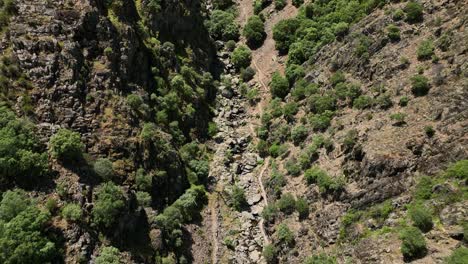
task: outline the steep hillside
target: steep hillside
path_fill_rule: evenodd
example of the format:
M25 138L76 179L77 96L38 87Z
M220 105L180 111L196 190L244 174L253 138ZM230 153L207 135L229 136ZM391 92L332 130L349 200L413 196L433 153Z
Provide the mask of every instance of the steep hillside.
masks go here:
M328 263L468 263L468 99L468 37L466 30L468 9L466 1L440 0L273 0L221 0L199 1L154 0L0 0L0 263L161 263Z

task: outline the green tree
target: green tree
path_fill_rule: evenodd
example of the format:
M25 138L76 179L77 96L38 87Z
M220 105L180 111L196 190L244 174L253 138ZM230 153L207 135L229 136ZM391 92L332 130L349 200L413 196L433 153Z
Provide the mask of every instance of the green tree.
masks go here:
M96 197L93 209L92 208L93 222L98 225L101 225L107 228L114 224L124 208L125 204L125 199L122 191L120 187L116 185L112 182L108 182L101 185L96 193Z
M387 27L387 35L390 40L395 41L399 41L400 39L400 29L396 26L393 24L392 24Z
M288 246L291 246L294 242L295 238L293 233L286 224L282 223L280 224L279 224L276 230L277 230L277 236L280 242Z
M466 246L461 246L453 251L451 255L447 258L445 263L448 264L464 264L468 263L468 248L464 247Z
M403 229L400 235L400 238L402 242L401 247L401 251L405 259L410 260L422 257L427 254L427 250L426 243L424 237L419 229L415 227L408 227Z
M431 59L434 54L434 50L435 48L433 42L430 40L423 40L418 47L417 52L417 56L418 60L422 60L420 61Z
M75 160L81 158L84 147L84 145L81 141L81 136L79 133L66 129L60 129L57 133L50 138L49 149L53 157L67 162Z
M448 177L457 178L464 180L468 180L468 160L464 159L466 160L461 160L449 166L445 172L445 173Z
M74 203L69 203L62 208L62 216L66 219L72 221L77 221L81 220L82 216L82 210L80 206L78 204Z
M410 23L414 23L421 22L423 19L423 8L421 4L415 1L412 1L408 2L404 9L404 10L406 14L406 21L408 21Z
M13 112L4 106L0 106L0 185L6 187L12 184L16 184L20 186L30 186L35 183L40 182L48 173L48 158L43 145L41 145L34 132L34 126L28 120L17 118Z
M251 51L248 47L244 45L239 45L233 52L231 56L231 60L234 65L239 69L248 67L250 65L251 61Z
M94 170L98 176L102 178L103 180L107 181L111 180L114 175L113 166L112 162L109 159L105 158L99 158L94 164Z
M214 10L211 15L209 20L205 22L210 34L214 39L227 41L230 40L236 40L239 36L239 28L235 21L235 18L233 14L225 11L219 10Z
M308 217L309 215L309 205L306 199L305 199L301 197L296 200L296 210L298 211L300 220L301 219L304 219Z
M289 84L286 78L285 78L278 72L274 72L272 76L272 79L270 83L270 90L271 94L275 97L283 98L287 96L290 90Z
M295 34L300 25L300 21L296 19L287 19L279 22L274 26L273 31L273 38L275 42L276 49L283 53L287 53L291 44L295 41Z
M323 253L322 254L310 256L311 257L306 258L304 264L337 264L337 261L335 257L329 256Z
M276 203L277 208L282 212L286 214L292 214L296 208L295 209L296 203L296 201L294 197L291 193L285 193L287 194L283 194L279 200Z
M286 0L274 0L275 8L277 10L281 10L285 7L287 3Z
M126 99L127 100L127 104L134 110L139 110L140 108L143 104L144 103L142 97L136 94L129 94Z
M245 191L241 188L236 185L234 185L231 190L230 196L230 200L232 205L236 210L240 211L247 203L247 201L245 195Z
M101 251L98 257L96 257L95 262L97 264L118 264L123 263L119 260L121 259L120 252L117 248L110 246L101 249Z
M51 241L46 235L46 226L50 219L50 214L39 209L29 201L23 192L16 190L5 193L0 204L1 211L0 218L0 249L0 263L12 264L17 263L52 263L57 258L58 252L54 242ZM16 205L16 201L19 197L28 202L19 202L17 208L5 209Z
M256 15L252 15L248 20L243 30L243 34L246 38L250 46L255 47L261 46L262 43L266 35L265 31L264 30L264 24L260 17Z
M411 77L411 85L412 85L411 89L412 93L416 96L422 96L426 95L429 91L430 89L429 80L423 75L413 75L415 76Z
M264 245L263 252L264 253L262 253L264 257L266 262L269 264L275 263L277 259L277 250L274 245L270 244L269 244L265 246Z
M409 211L409 215L410 217L413 222L414 226L418 227L421 231L426 232L430 231L432 229L433 225L432 216L428 208L418 204L411 207Z

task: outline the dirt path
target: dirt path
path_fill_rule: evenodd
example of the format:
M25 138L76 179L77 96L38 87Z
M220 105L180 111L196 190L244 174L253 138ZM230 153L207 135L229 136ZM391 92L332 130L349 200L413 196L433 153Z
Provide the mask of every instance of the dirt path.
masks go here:
M212 194L214 197L210 199L210 206L209 204L210 210L211 229L212 235L212 253L211 260L212 258L212 263L218 263L218 247L219 249L218 242L218 214L217 210L218 206L217 196L217 192L216 191Z

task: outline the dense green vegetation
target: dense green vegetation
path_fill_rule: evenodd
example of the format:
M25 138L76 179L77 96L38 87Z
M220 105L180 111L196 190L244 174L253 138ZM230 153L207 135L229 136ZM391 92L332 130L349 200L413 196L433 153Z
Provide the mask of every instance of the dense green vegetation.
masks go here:
M251 51L248 47L244 45L240 45L232 52L231 59L232 63L239 69L243 68L247 68L250 65L251 61Z
M256 47L261 46L262 43L266 35L263 22L259 16L254 15L248 19L247 23L244 28L243 30L243 34L246 38L248 43L251 47Z
M0 106L0 182L3 189L14 184L27 187L40 182L47 176L49 168L47 154L43 145L39 141L35 133L33 124L25 119L17 118L13 112L4 106Z
M227 41L230 40L236 40L239 36L239 28L235 21L235 17L232 13L221 10L214 10L211 15L210 20L206 21L206 25L210 34L214 39Z
M47 225L50 219L50 214L37 207L34 202L27 197L24 191L18 190L4 192L0 204L0 249L0 263L45 263L52 262L57 259L59 253L56 245L51 239L46 230Z
M408 227L403 229L400 235L402 242L401 247L401 251L405 259L411 260L417 258L424 256L427 252L426 242L424 237L419 229L415 227Z
M51 137L50 142L49 150L52 156L53 157L65 162L71 162L79 160L82 156L84 148L84 144L81 141L81 136L79 133L66 129L60 129L55 135Z

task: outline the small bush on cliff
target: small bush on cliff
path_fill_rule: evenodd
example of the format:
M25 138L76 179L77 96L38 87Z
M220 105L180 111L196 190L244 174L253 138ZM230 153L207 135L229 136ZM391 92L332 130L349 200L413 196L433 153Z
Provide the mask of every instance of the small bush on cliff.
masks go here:
M230 200L232 207L239 211L241 211L243 207L247 204L247 201L245 196L245 192L242 188L237 186L238 185L234 185L231 190L230 196Z
M396 26L392 24L387 27L387 35L390 40L395 41L401 40L400 39L400 29Z
M300 21L297 19L287 19L279 22L274 26L273 31L273 38L275 41L275 45L276 49L283 53L287 53L291 44L294 43L296 30L300 27Z
M62 208L62 216L66 219L70 221L77 221L81 220L82 216L82 212L81 207L77 204L73 203L69 203Z
M294 244L294 235L293 233L286 224L282 223L278 225L277 230L277 234L278 240L282 243L287 246L292 246L290 245Z
M81 158L84 147L84 145L81 141L81 137L79 133L66 129L60 129L56 134L51 137L49 145L50 151L53 157L59 159L63 161L72 161Z
M110 246L107 247L104 247L101 251L99 255L95 260L95 264L121 264L120 258L121 260L120 252L117 248Z
M251 67L250 66L246 68L241 70L240 74L243 81L246 82L250 81L255 75L255 70Z
M408 227L403 229L400 235L401 242L401 251L403 255L406 260L411 260L422 257L427 254L427 248L425 240L423 235L419 229L415 227Z
M335 257L329 256L325 254L321 253L323 254L315 255L311 256L307 258L304 262L304 264L336 264L338 263Z
M244 45L239 45L233 52L231 56L232 63L239 69L248 67L250 65L251 61L251 51L248 47Z
M279 200L276 203L277 208L282 212L286 214L291 214L294 212L295 208L295 204L296 202L294 196L290 193L285 193L287 194L283 194Z
M429 80L423 75L413 75L415 76L411 77L411 89L412 93L416 96L422 96L426 95L429 91L430 89Z
M94 165L94 170L98 176L102 178L103 180L107 181L111 180L114 174L113 168L113 164L112 163L109 159L105 158L101 158L97 160Z
M421 22L423 19L423 8L421 4L417 2L413 1L411 1L405 6L404 10L406 14L406 21L410 23L412 23Z
M276 263L277 259L277 250L274 245L270 244L267 244L263 249L263 256L268 264Z
M296 209L299 214L299 218L302 219L304 219L308 217L309 213L309 205L306 199L302 198L298 198L296 202Z
M458 178L464 180L468 180L468 160L464 159L466 160L462 160L458 161L447 168L446 173L445 171L446 176L454 178Z
M468 263L468 248L462 245L462 246L454 250L451 255L447 258L445 263L448 264L464 264Z
M426 40L422 42L421 43L418 47L417 52L417 56L418 60L426 60L431 59L434 54L434 50L435 48L433 42L430 40Z
M429 213L429 209L422 205L415 205L410 208L409 213L410 218L413 222L414 226L418 227L421 231L426 232L430 231L432 229L433 225L432 216L430 212Z
M281 10L285 7L287 3L286 0L274 0L275 8L277 10Z

